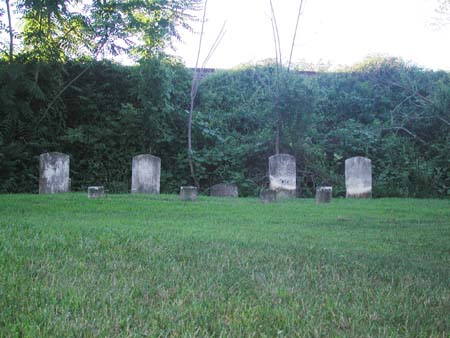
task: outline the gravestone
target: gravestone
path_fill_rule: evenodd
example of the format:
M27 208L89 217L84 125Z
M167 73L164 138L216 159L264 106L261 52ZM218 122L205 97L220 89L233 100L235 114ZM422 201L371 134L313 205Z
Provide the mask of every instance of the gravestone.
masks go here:
M197 200L198 191L197 187L191 186L182 186L180 189L180 200L185 201L193 201Z
M211 196L220 197L238 197L238 187L234 184L216 184L210 188L210 194Z
M104 189L104 187L102 186L92 186L88 187L88 198L94 199L97 198L101 198L105 196Z
M367 158L363 157L354 157L346 160L345 163L346 198L372 198L372 169L371 160Z
M263 203L271 203L276 202L277 192L274 190L263 190L260 195L260 201Z
M294 157L290 155L286 154L280 154L269 157L269 179L270 183L269 186L270 190L275 190L277 194L277 199L290 198L296 198L296 161Z
M160 158L152 155L146 154L134 156L132 163L132 182L131 193L135 194L137 193L160 194L160 182L161 160Z
M330 186L325 186L321 187L318 187L316 190L316 203L319 204L326 203L330 203L332 199L332 187Z
M70 166L70 159L69 155L57 152L52 152L50 153L45 153L40 155L40 166L39 193L42 194L46 194L65 193L70 191L70 180L69 176Z

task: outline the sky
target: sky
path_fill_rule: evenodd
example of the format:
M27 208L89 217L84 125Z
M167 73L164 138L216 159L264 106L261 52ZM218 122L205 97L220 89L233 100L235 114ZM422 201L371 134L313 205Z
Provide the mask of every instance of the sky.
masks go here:
M446 25L437 26L439 16L436 12L439 0L304 0L303 9L294 50L293 59L295 63L309 64L315 67L322 64L337 68L349 66L362 61L368 56L376 55L400 57L407 61L429 69L441 69L450 71L450 22ZM216 51L206 66L216 68L230 68L275 57L269 0L208 0L201 61L205 58L225 21L226 32ZM280 35L282 55L286 62L289 57L299 4L300 0L273 0ZM190 67L195 65L201 24L200 20L193 25L194 32L182 31L182 42L176 42L170 53L179 56ZM196 16L201 19L202 13L197 11Z

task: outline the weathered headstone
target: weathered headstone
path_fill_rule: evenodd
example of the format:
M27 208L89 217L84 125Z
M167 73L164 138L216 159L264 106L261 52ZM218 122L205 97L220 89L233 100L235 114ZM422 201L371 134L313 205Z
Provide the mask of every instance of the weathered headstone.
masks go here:
M89 187L88 188L88 198L93 198L91 199L100 198L105 197L104 188L103 186L91 186Z
M161 160L160 158L152 155L145 154L143 155L139 155L134 157L132 163L132 182L131 193L137 193L160 194L160 182Z
M346 160L345 163L346 198L372 198L372 169L371 160L367 158L363 157L354 157Z
M332 199L332 187L330 186L325 186L321 187L318 187L316 190L316 203L319 204L326 203L330 203Z
M238 197L238 187L234 184L216 184L210 188L210 194L211 196L222 197Z
M70 191L70 180L69 176L70 164L70 159L69 155L57 152L52 152L50 153L45 153L40 155L40 168L39 191L40 194L47 194L64 193Z
M269 157L269 172L270 190L275 190L277 194L277 199L290 198L296 198L296 161L294 157L290 155L286 154L280 154Z
M182 186L180 189L180 200L185 201L193 201L197 200L198 191L197 187L191 186Z
M263 203L271 203L276 202L277 192L274 190L263 190L260 195L260 201Z

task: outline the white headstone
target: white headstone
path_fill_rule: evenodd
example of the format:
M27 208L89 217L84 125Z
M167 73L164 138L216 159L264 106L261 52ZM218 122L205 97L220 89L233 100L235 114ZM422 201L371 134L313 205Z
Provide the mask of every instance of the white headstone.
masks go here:
M363 157L354 157L346 160L345 163L345 171L346 193L346 198L372 198L372 169L371 160L367 158Z
M277 199L288 198L296 198L296 161L294 157L290 155L286 154L280 154L269 157L269 178L270 184L269 186L270 190L275 190L277 193Z
M143 155L139 155L134 157L132 163L132 182L131 193L137 193L160 194L160 182L161 160L160 158L149 154L145 154Z
M70 159L69 155L57 152L53 152L51 153L45 153L40 155L40 169L39 192L41 194L47 194L64 193L70 191L70 180L69 176L70 164Z

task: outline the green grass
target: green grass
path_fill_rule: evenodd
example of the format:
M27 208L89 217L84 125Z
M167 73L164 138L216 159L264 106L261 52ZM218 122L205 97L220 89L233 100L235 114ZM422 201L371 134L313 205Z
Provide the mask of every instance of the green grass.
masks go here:
M0 337L70 337L93 336L112 337L175 336L270 337L279 336L320 337L450 337L450 200L377 199L371 200L351 200L335 199L331 205L316 205L313 200L299 199L265 206L255 199L224 199L201 197L196 203L182 203L175 196L111 195L102 200L88 200L85 194L64 194L60 195L0 195Z

